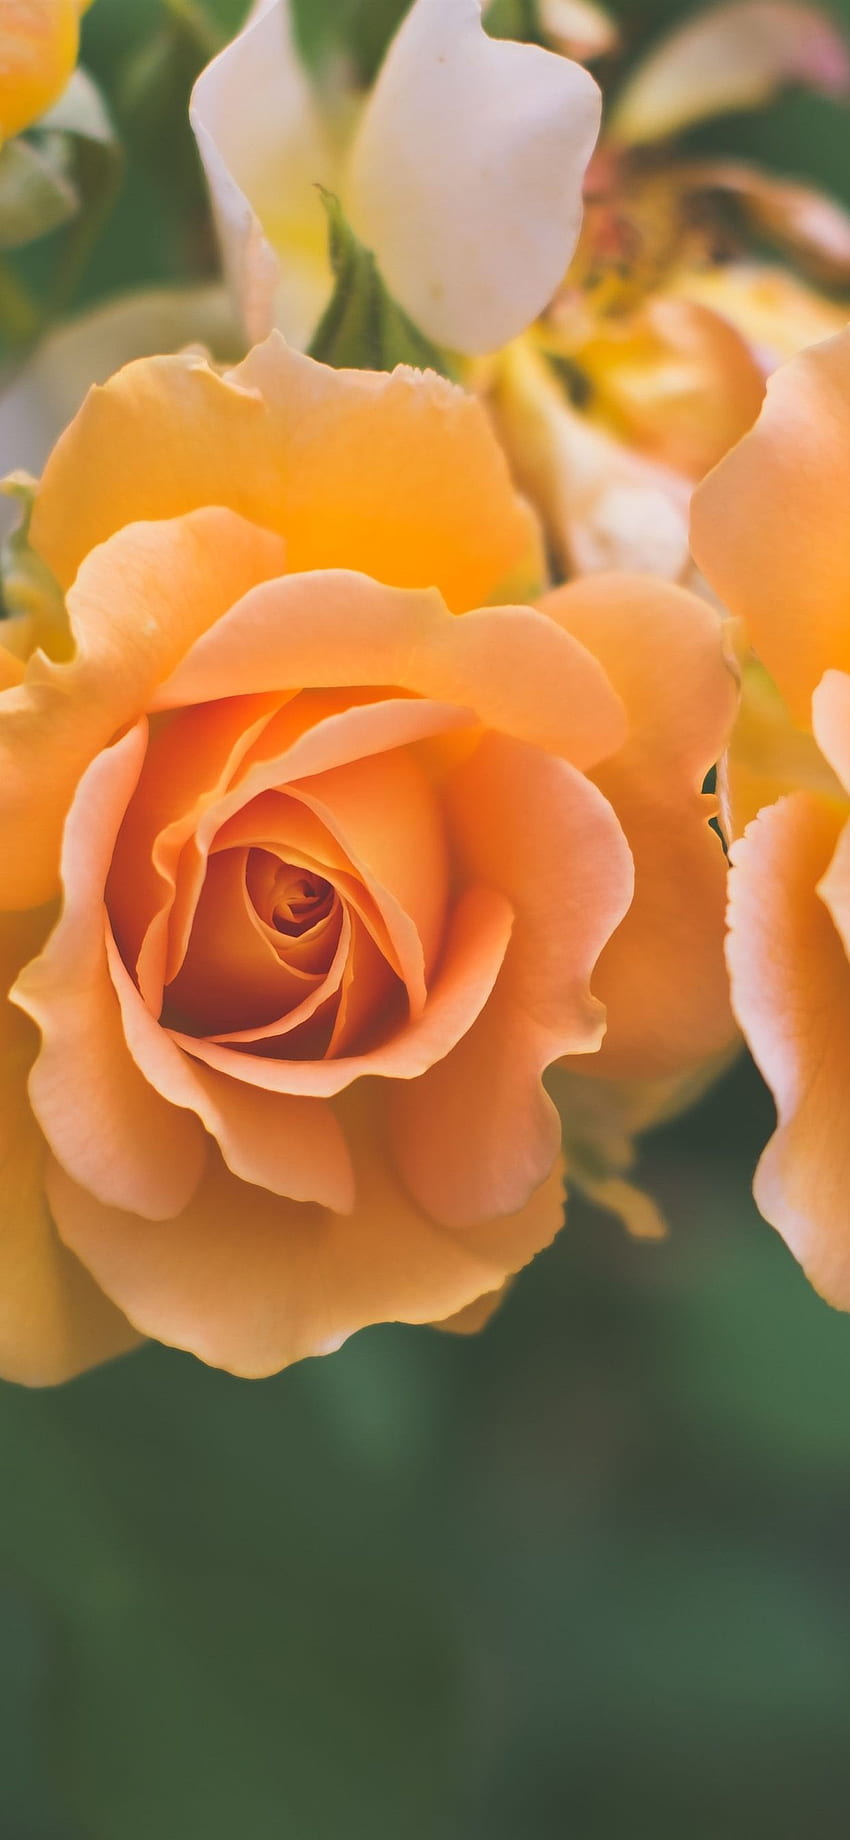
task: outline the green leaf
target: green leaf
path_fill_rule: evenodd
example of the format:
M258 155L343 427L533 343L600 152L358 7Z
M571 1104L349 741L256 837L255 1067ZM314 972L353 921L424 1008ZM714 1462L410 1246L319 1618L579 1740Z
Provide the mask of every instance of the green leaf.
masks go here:
M338 199L332 193L319 186L328 219L330 257L336 279L334 292L315 334L309 353L315 358L335 367L390 370L400 363L449 373L445 356L429 342L393 299L384 285L373 254L356 237L346 219Z
M6 250L22 246L56 228L74 215L79 206L78 194L68 174L64 150L53 145L40 147L22 137L7 142L0 150L0 249Z

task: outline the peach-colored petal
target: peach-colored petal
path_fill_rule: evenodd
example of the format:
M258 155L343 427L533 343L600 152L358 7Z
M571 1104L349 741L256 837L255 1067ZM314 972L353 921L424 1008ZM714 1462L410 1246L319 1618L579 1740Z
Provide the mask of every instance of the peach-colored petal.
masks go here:
M776 1098L779 1125L759 1164L753 1191L762 1213L780 1231L819 1291L838 1307L850 1308L850 1137L844 1127L847 1093L850 1088L850 969L844 945L819 890L842 832L843 813L807 793L795 793L762 812L733 849L728 953L735 1009L756 1059ZM844 869L842 903L845 917L850 909L850 886ZM838 886L833 875L830 903L837 904Z
M846 790L850 794L850 676L844 671L829 669L815 690L812 701L812 713L814 734L819 747Z
M461 620L449 615L438 594L401 592L343 569L285 577L249 594L200 641L155 698L155 707L166 708L219 695L224 685L232 695L281 685L389 685L474 712L483 724L559 753L583 768L616 749L624 734L622 709L601 668L589 654L529 608L502 607L466 613ZM351 713L368 736L383 705ZM320 770L305 750L304 765L290 765L292 773Z
M398 967L408 989L412 1014L422 1013L428 986L442 942L449 888L449 859L439 805L426 775L407 749L396 749L386 756L368 757L302 781L294 792L340 842L374 900L384 920Z
M99 747L147 709L153 686L171 671L188 645L252 585L283 569L285 552L281 540L225 510L204 508L176 520L125 528L86 558L68 595L69 616L78 651L68 664L56 665L35 654L23 685L0 700L0 820L6 845L0 870L0 900L21 907L48 898L56 889L61 828L78 778ZM33 759L39 760L39 774L33 774Z
M149 1085L128 1052L107 962L104 890L115 834L139 773L147 737L143 723L97 757L83 777L66 826L62 868L65 900L61 917L40 955L24 968L14 988L14 999L42 1029L42 1046L30 1076L32 1106L52 1149L75 1178L107 1205L130 1205L148 1217L166 1218L180 1209L197 1186L207 1147L194 1117L166 1103Z
M765 392L761 370L744 337L723 316L696 300L658 295L650 298L638 313L602 322L581 351L581 362L593 381L595 403L618 435L656 461L696 480L716 464L754 423Z
M612 809L591 783L566 764L502 737L487 736L446 785L458 860L512 902L517 918L501 977L480 1018L455 1049L414 1084L395 1089L391 1095L392 1141L399 1169L418 1203L446 1225L462 1228L522 1206L556 1156L561 1133L557 1113L541 1084L543 1070L566 1053L594 1054L604 1033L604 1010L589 988L597 958L632 900L633 877L629 851Z
M239 1182L216 1161L185 1213L161 1226L95 1204L56 1166L50 1174L51 1199L63 1237L146 1334L191 1350L206 1361L247 1376L264 1376L306 1355L331 1352L360 1327L382 1320L425 1322L453 1314L496 1287L553 1238L563 1218L561 1169L555 1167L519 1213L465 1235L444 1231L418 1211L393 1177L381 1141L380 1114L368 1086L353 1096L345 1117L355 1166L357 1198L354 1212L346 1217L315 1207L299 1207Z
M3 917L0 926L0 976L4 995L0 1015L0 1178L4 1203L0 1228L0 1376L27 1385L54 1384L136 1345L140 1338L56 1234L45 1197L45 1145L29 1106L26 1075L39 1045L33 1024L8 1002L5 994L22 966L40 948L52 916L43 911Z
M722 0L679 23L642 63L620 93L609 127L609 134L622 144L634 145L655 141L718 114L756 107L765 102L784 84L796 81L830 97L845 94L850 82L850 62L843 34L824 11L792 0Z
M126 963L133 968L150 1007L159 1010L164 982L174 976L184 956L198 890L203 878L205 857L193 846L196 827L208 808L227 791L253 744L286 699L280 694L269 697L241 698L224 697L210 705L188 709L150 738L139 778L116 839L107 882L107 905L115 936ZM187 858L191 855L191 888Z
M213 1035L258 1028L274 1022L310 996L319 1000L339 942L342 915L337 912L324 966L311 973L290 965L277 940L258 921L247 886L248 850L242 849L214 852L208 860L183 963L164 994L167 1020L194 1034Z
M451 606L461 610L497 596L527 595L544 572L536 522L511 485L505 462L480 406L445 379L400 368L391 374L336 371L294 352L275 333L233 372L218 376L198 354L138 361L92 392L48 460L30 526L33 544L66 587L89 551L122 526L139 520L171 518L203 505L222 505L285 537L290 569L343 566L361 570L400 586L438 586Z
M227 1165L245 1181L300 1202L316 1203L345 1213L351 1206L351 1171L347 1150L331 1106L311 1096L302 1097L294 1085L292 1098L261 1078L243 1089L238 1079L225 1077L233 1063L248 1062L262 1070L272 1064L223 1049L224 1071L199 1063L199 1057L182 1051L179 1038L152 1018L113 947L109 954L112 979L130 1052L153 1092L174 1107L194 1112L217 1142ZM185 1048L202 1047L190 1038L184 1038Z
M174 1040L194 1058L250 1086L277 1092L330 1098L366 1075L413 1082L450 1051L472 1026L486 1004L501 970L512 925L511 906L498 891L480 886L468 889L458 900L448 923L441 963L421 1014L395 1031L383 1044L362 1052L324 1060L299 1059L281 1060L244 1053L213 1041L197 1039L174 1032ZM158 1083L155 1069L146 1068L153 1083ZM142 1065L139 1044L135 1050Z
M809 725L812 693L826 668L850 669L850 544L846 541L845 488L850 468L850 330L795 357L769 380L765 405L754 428L696 491L692 506L692 543L697 564L725 604L745 621L753 646L777 683L793 717L803 726Z
M736 685L724 655L720 619L704 602L669 584L611 575L577 583L547 595L542 606L598 656L622 698L629 717L629 739L620 753L594 771L594 778L618 815L635 860L635 897L628 913L602 954L593 985L608 1011L608 1029L599 1054L578 1070L606 1077L662 1078L722 1050L734 1034L723 956L726 867L720 839L708 825L717 803L700 792L706 774L723 752L737 707Z

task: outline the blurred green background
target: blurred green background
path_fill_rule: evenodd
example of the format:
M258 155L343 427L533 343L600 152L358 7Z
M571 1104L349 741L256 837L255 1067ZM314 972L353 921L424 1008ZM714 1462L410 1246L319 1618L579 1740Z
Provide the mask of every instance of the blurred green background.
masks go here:
M54 1393L0 1389L0 1840L606 1840L841 1840L850 1790L850 1323L820 1302L747 1198L753 1162L771 1126L771 1106L752 1068L743 1061L696 1113L647 1140L641 1169L674 1226L665 1245L633 1245L612 1220L576 1203L559 1242L524 1275L484 1336L469 1341L399 1327L365 1331L338 1354L257 1385L233 1380L174 1353L152 1348ZM179 110L204 40L236 20L228 0L202 13L141 0L98 0L86 23L86 59L115 102L129 151L122 194L90 267L83 298L210 268L213 247L198 224L198 184ZM763 116L727 122L713 140L822 182L850 201L850 117L844 108L796 95ZM344 32L373 64L400 0L302 0L301 31L313 48ZM635 46L679 8L622 8Z

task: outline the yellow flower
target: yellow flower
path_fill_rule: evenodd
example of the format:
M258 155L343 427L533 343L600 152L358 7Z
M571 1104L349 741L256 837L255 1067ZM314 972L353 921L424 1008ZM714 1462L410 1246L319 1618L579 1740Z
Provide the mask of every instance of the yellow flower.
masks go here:
M28 127L49 109L63 91L74 69L78 53L80 12L85 8L78 0L0 0L0 141L10 138Z

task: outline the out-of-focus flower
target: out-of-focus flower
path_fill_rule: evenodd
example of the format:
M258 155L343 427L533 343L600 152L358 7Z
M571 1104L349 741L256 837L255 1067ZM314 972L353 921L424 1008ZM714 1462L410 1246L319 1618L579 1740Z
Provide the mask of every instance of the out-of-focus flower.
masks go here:
M734 695L713 610L672 587L625 579L574 585L531 607L485 604L529 594L541 566L535 521L514 492L480 406L434 375L337 372L292 353L276 335L228 374L192 354L138 362L92 393L51 456L31 510L32 592L2 630L0 716L0 939L4 967L2 1152L7 1200L0 1237L0 1369L29 1382L58 1378L150 1334L245 1374L264 1374L378 1319L445 1320L490 1296L556 1232L561 1218L560 1123L540 1076L556 1060L576 1068L605 1052L610 1078L665 1077L697 1064L731 1028L722 979L723 857L698 788L730 725Z
M79 19L89 0L0 0L0 142L20 133L46 112L62 93L76 65L79 42Z
M479 377L519 480L543 509L552 547L565 574L615 566L647 568L677 578L688 574L687 503L692 487L753 423L762 399L765 378L779 361L845 324L846 310L781 263L755 260L753 239L769 239L818 280L845 287L850 281L850 217L836 204L807 187L732 161L676 159L666 137L712 114L766 101L785 80L806 83L829 95L845 94L850 73L847 49L834 27L815 9L766 0L737 0L710 9L675 29L626 84L612 110L588 175L584 226L574 263L553 304L521 343L480 369Z
M693 551L709 582L741 622L757 656L744 669L744 699L724 775L727 825L733 837L728 956L736 1014L777 1102L778 1128L759 1163L754 1192L763 1214L779 1229L819 1290L834 1304L850 1309L850 1157L846 1120L850 1094L850 547L845 504L850 457L850 330L794 358L771 379L764 408L754 429L696 491L693 508Z
M468 354L493 350L518 333L541 311L557 288L575 247L581 219L581 185L598 130L600 101L597 85L582 67L540 47L491 39L482 28L480 0L416 0L391 43L371 92L365 98L337 77L320 89L302 66L285 0L263 0L240 35L211 63L195 85L191 113L220 231L226 265L250 338L262 338L275 323L295 345L307 345L331 291L326 222L317 185L338 194L354 230L374 253L389 291L424 333L439 344Z

